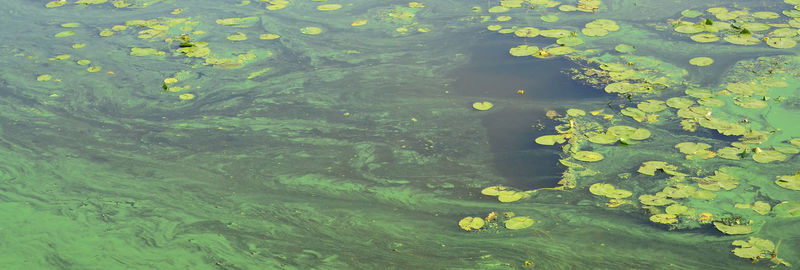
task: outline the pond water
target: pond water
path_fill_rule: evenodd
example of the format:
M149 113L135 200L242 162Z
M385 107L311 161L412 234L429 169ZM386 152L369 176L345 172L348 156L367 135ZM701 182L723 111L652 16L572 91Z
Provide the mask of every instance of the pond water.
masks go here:
M35 1L6 0L0 16L0 159L0 263L7 269L762 269L800 264L800 125L800 60L796 44L800 37L800 1L511 0L469 1L268 0L250 1L95 0Z

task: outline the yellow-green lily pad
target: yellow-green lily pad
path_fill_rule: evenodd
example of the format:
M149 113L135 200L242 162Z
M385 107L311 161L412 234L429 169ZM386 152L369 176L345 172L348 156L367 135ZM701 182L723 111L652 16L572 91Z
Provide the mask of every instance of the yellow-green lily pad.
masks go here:
M796 190L800 191L800 170L793 175L788 175L776 176L777 180L774 182L780 187L792 190Z
M753 231L752 225L746 224L735 224L727 225L721 222L713 222L713 225L720 231L726 234L732 235L736 235L747 234L752 233Z
M473 108L480 111L485 111L490 109L494 106L493 105L491 102L487 101L483 101L481 102L474 102L472 105Z
M706 66L710 65L715 61L711 58L707 57L697 57L690 59L689 63L692 65L699 66Z
M523 216L519 216L511 218L505 221L505 227L508 229L513 230L517 230L527 228L533 225L534 221L534 220L529 217Z
M678 221L677 216L673 214L655 214L657 215L653 215L649 218L652 222L664 224L670 224L677 223Z
M572 157L578 160L588 162L594 162L602 160L604 158L602 154L596 152L588 151L579 151L572 154Z

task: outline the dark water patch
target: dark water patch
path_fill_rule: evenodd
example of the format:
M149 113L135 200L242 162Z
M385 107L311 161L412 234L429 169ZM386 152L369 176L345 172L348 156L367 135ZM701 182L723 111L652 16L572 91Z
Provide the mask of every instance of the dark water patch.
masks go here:
M488 131L488 139L494 159L494 168L497 174L509 180L509 184L520 189L531 189L556 186L564 167L558 165L559 154L557 147L539 145L532 141L535 137L552 133L552 121L544 117L544 111L504 109L499 109L483 117L482 122ZM540 130L531 126L544 124L546 128Z
M512 47L520 45L519 39L514 41L502 39L498 40L481 40L478 45L470 50L470 61L462 68L456 69L451 76L456 79L452 84L453 93L468 96L480 96L500 98L521 98L516 90L523 89L525 93L522 98L541 100L560 100L590 98L596 98L605 95L603 91L590 86L572 80L564 71L574 66L571 62L561 57L557 57L549 59L539 59L532 57L515 57L510 55L508 51Z

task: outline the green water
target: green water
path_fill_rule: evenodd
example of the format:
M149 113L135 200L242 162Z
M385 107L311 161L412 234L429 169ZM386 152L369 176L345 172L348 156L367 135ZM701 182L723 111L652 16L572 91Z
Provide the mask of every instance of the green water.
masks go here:
M404 1L326 1L294 0L279 9L281 1L198 1L130 0L45 7L46 1L6 0L0 15L0 245L0 269L763 269L771 267L770 254L796 266L800 261L800 226L796 208L762 214L742 207L760 201L771 205L800 201L800 191L779 187L774 180L800 170L794 138L800 138L800 88L798 48L772 48L761 37L782 38L774 29L799 30L800 20L792 21L794 1L581 1L597 7L592 11L561 11L559 5L577 6L576 1L520 1L523 6L498 14L488 9L515 1L422 1L423 7ZM756 20L748 12L776 12L769 30L753 31L760 44L745 46L724 42L699 43L674 30L678 19L694 23L706 18L738 25ZM651 216L668 212L664 206L648 206L637 198L683 183L702 190L703 178L726 166L738 180L736 188L713 191L717 198L669 197L690 208L671 224L652 223ZM682 130L681 121L712 121L711 115L768 135L769 139L748 144L741 160L687 157L673 146L681 142L705 142L716 152L752 135L726 135L695 122L695 131ZM639 121L621 112L643 101L685 97L686 88L708 88L724 104L693 118L675 106L656 113L659 121ZM568 55L543 58L510 56L509 49L522 44L554 49L555 38L537 37L523 38L486 29L494 23L510 30L528 26L544 29L565 29L584 41ZM604 86L617 80L595 74L605 64L614 63L634 73L627 81L669 86L656 92L625 94L605 93ZM587 132L625 124L650 130L652 137L625 145L586 142ZM778 244L756 263L734 255L732 241L764 238ZM627 204L608 208L608 198L589 193L589 185L604 182L632 192ZM507 204L480 193L482 189L498 184L531 197ZM688 177L679 180L659 170L653 177L636 171L646 161L666 161ZM572 121L571 142L550 147L533 141ZM612 19L621 29L596 38L583 33L584 25L597 19ZM752 234L726 236L711 223L729 223L735 217L751 224ZM464 216L485 217L495 211L501 216L478 230L464 231L457 224ZM757 94L725 96L722 90L753 80L764 84ZM534 219L532 227L512 231L502 224L509 212ZM750 158L762 150L785 153L782 161L759 163ZM577 149L602 153L603 161L583 163L572 158ZM762 99L766 108L742 109L733 99ZM705 11L712 6L744 11L731 19ZM710 56L715 63L701 67L689 65L690 58ZM563 190L540 190L559 186L571 173L574 186ZM483 112L472 108L478 101L490 101L495 106ZM240 25L227 25L218 19L247 17ZM704 13L699 18L680 17L686 8ZM613 49L623 42L637 49L624 54ZM341 10L316 10L321 4L342 4ZM602 113L566 116L570 108ZM153 48L154 55L131 55L140 48ZM558 22L543 22L541 15L557 14ZM714 214L709 222L698 222L699 214ZM582 164L583 168L565 166L560 160ZM260 34L279 34L277 39L260 39ZM302 33L319 26L317 36ZM799 32L784 37L797 42ZM350 26L362 18L367 24Z

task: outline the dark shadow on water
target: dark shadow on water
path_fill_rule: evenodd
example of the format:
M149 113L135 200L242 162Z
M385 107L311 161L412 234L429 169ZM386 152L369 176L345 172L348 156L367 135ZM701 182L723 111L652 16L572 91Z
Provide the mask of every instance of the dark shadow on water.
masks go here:
M494 168L497 174L509 180L508 184L516 188L525 190L546 187L556 186L564 169L558 162L560 152L558 146L544 146L536 144L533 139L541 135L552 134L552 121L544 116L544 111L523 111L507 109L498 109L482 118L482 122L488 131L488 137L494 159ZM542 131L532 127L539 121L546 126Z
M488 131L488 137L494 159L494 168L499 175L507 179L509 185L522 190L556 186L564 169L558 162L560 150L558 146L540 146L532 140L541 135L553 134L554 123L543 115L548 108L562 110L569 106L571 100L601 98L606 95L603 91L572 80L562 72L573 66L571 62L561 57L546 59L539 59L532 57L513 57L508 52L509 48L522 44L522 40L509 37L505 39L482 40L470 53L471 61L463 68L456 70L451 76L457 80L452 84L452 94L479 97L489 100L515 99L532 101L542 105L542 100L553 101L547 108L527 109L495 108L485 114L481 121ZM545 124L542 130L532 127L538 123ZM525 91L523 95L516 93L517 88Z

